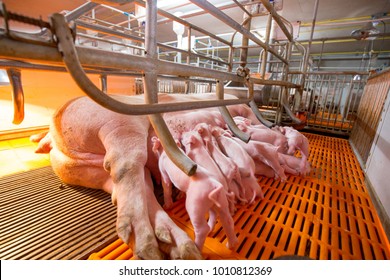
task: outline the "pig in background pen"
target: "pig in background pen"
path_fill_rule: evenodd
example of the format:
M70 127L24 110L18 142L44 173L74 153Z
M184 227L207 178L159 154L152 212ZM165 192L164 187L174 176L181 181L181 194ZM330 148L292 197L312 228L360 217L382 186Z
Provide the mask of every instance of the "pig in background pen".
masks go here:
M273 144L252 140L263 148L261 157L254 151L248 153L246 144L232 136L226 128L222 117L215 108L186 112L165 113L164 118L172 134L183 146L186 153L196 161L200 168L199 174L192 178L183 176L176 178L178 172L174 171L174 166L167 161L163 168L171 168L172 182L177 187L187 192L186 207L196 232L195 243L170 219L149 189L152 176L159 182L158 178L161 174L157 157L152 151L154 132L146 116L128 116L115 113L101 107L87 98L79 98L64 105L54 116L49 135L34 138L34 142L42 139L36 152L50 152L53 169L62 181L70 184L102 189L111 194L113 203L117 205L117 228L118 236L131 247L138 257L144 259L162 259L168 254L169 258L192 259L199 259L206 235L212 229L216 219L219 218L229 239L228 247L233 249L236 242L232 217L236 203L245 204L263 196L261 189L257 182L255 175L267 175L271 177L285 179L284 171L304 176L310 170L306 155L307 139L297 131L295 138L284 134L290 130L281 128L275 131L262 127L247 105L228 106L231 116L241 116L247 127L259 133L272 135L276 133L290 146L284 147L282 151L300 150L305 156L299 159L291 155L279 152ZM236 164L240 172L241 184L225 177L221 167L226 163L219 158L213 158L204 140ZM158 101L165 102L213 98L212 95L199 96L170 94L160 96ZM144 99L139 96L121 96L126 102L135 103ZM208 139L203 138L198 132L209 128L211 134ZM211 212L209 222L198 210ZM214 161L213 176L207 176L210 168ZM187 117L189 113L197 113L199 118ZM206 162L210 163L207 167L201 166ZM164 151L159 151L160 159ZM190 143L195 139L196 145ZM198 152L192 151L196 147Z

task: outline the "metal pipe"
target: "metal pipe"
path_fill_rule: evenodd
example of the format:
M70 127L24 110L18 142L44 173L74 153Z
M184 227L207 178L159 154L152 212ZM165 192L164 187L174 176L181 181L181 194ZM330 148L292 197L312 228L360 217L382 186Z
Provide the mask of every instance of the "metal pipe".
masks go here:
M78 18L87 12L99 5L98 3L91 2L87 2L73 10L65 15L65 18L67 22L69 22Z
M255 115L259 121L267 127L270 128L274 126L275 125L271 122L267 120L263 117L256 104L254 100L252 99L249 103L250 107L252 111Z
M228 110L225 106L218 107L218 108L224 120L229 128L235 136L239 138L246 143L248 143L250 139L250 135L246 133L245 133L239 129L233 119ZM216 86L216 92L218 99L223 100L224 98L224 88L223 84L219 81L217 81Z
M316 0L314 8L312 24L312 27L308 44L306 56L304 58L303 72L306 72L307 70L308 63L310 54L310 49L313 38L314 31L317 14L318 8L319 0Z
M76 22L78 26L79 27L83 29L89 29L97 31L104 34L117 36L118 37L132 40L137 42L144 43L145 40L141 37L113 30L109 28L97 25L95 25L81 21L76 21ZM157 43L157 46L163 49L166 49L175 52L179 52L183 53L188 54L188 51L170 46L162 43ZM222 64L228 65L228 62L222 61L224 60L219 60L203 55L192 52L190 52L191 56L199 57L202 58L215 61ZM98 38L95 39L98 40L102 40L104 39ZM139 49L143 49L144 48L138 47ZM87 36L83 35L81 35L85 37Z
M107 75L103 74L102 73L99 77L100 82L102 91L103 92L107 94Z
M252 14L248 12L248 11L241 3L236 0L233 0L235 3L247 16L252 17Z
M132 71L144 72L150 67L153 62L147 58L138 56L82 47L75 47L80 63L85 67L118 69L124 71ZM0 35L0 57L4 59L9 59L29 61L52 65L63 65L62 57L59 51L53 46L36 45L29 42L24 42L16 41ZM157 67L158 73L163 73L167 75L186 77L194 76L221 80L226 81L226 80L241 83L245 83L244 78L232 73L182 64L177 64L166 61L159 61ZM229 100L221 101L215 100L215 105L208 104L211 101L205 101L205 104L194 105L188 106L188 109L202 108L202 106L209 107L233 104L240 104L240 102ZM290 83L284 84L280 81L270 81L262 79L250 78L255 84L283 85L295 88L301 86L296 84ZM172 111L180 110L180 106L172 104ZM166 111L155 108L156 111L151 111L147 113L160 113ZM223 102L233 102L228 104Z
M165 17L171 20L175 21L202 33L211 37L229 46L230 46L230 42L227 41L222 38L199 27L190 23L183 19L173 15L172 14L161 9L156 10L160 15ZM138 5L145 7L145 2L138 0L133 1Z
M239 65L242 67L245 67L246 65L248 53L248 49L249 41L248 37L244 36L242 38L242 47L240 50L240 61L243 62ZM247 13L244 13L243 23L242 25L246 30L250 30L251 28L251 21L252 17L251 14ZM232 41L233 39L235 37L232 37ZM246 9L243 10L246 11Z
M94 101L103 106L119 113L125 114L136 115L160 113L165 112L185 110L200 108L220 106L246 103L249 100L210 100L198 102L188 102L169 104L139 104L135 105L122 103L114 99L103 93L89 80L80 64L76 50L72 41L70 31L65 23L63 16L59 14L54 14L52 17L54 30L59 40L60 47L64 55L63 60L68 70L80 88L84 90ZM154 66L146 67L145 71L149 69ZM143 58L148 60L150 62L150 58Z
M101 50L88 48L77 46L76 48L79 59L83 67L93 67L97 68L106 67L113 69L128 70L133 70L142 72L147 70L153 62L144 57ZM12 39L0 35L0 57L4 59L9 59L29 61L52 65L63 65L61 53L53 45L38 45L27 42L16 41ZM216 70L196 67L182 64L179 65L168 61L159 61L157 67L159 73L163 73L167 75L184 76L196 76L215 79L226 80L230 80L238 82L242 82L242 77L238 77L236 74L224 72Z
M244 36L248 37L248 38L273 54L284 63L287 64L289 63L267 44L264 43L253 34L227 15L219 10L219 9L205 0L189 0L193 3L198 6L207 11L215 17L223 22L235 30L239 32Z
M12 99L14 107L14 115L12 123L15 124L20 124L24 119L24 95L21 78L21 71L18 69L12 68L10 68L6 70L12 87Z
M271 4L269 0L261 0L261 1L265 8L269 11L273 18L281 29L289 41L292 42L293 40L292 35L290 34L281 18L277 13Z
M175 164L178 167L185 173L190 176L195 173L197 166L181 149L179 149L168 128L164 120L160 114L152 114L148 116L151 124L167 155ZM145 39L145 54L147 58L157 61L157 45L156 34L157 12L157 4L156 0L146 0L146 16ZM158 102L157 68L155 64L144 73L144 82L145 102L148 104L154 104Z
M265 77L266 68L267 62L267 50L263 49L265 50L262 53L262 60L260 73L261 77ZM269 42L271 32L272 22L272 15L270 14L267 19L266 34L265 41L268 42Z

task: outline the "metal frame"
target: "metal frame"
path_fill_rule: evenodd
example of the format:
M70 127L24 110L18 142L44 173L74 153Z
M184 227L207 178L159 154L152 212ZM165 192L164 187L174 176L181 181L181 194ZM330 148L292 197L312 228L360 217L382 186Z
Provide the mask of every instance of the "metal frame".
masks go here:
M138 115L147 114L154 129L168 155L179 168L189 175L195 173L196 165L177 146L160 114L166 112L212 107L219 107L224 118L233 132L244 141L248 141L249 137L238 129L224 106L236 104L249 104L259 119L269 125L262 116L253 100L253 84L281 86L286 93L288 88L297 88L301 86L287 81L288 63L291 53L291 46L289 42L284 55L280 55L268 42L262 42L248 30L207 1L201 0L190 0L195 4L243 35L244 40L251 40L280 62L283 66L282 80L268 80L250 77L249 70L245 67L240 67L236 73L232 73L196 67L186 64L178 64L157 59L157 47L165 48L175 51L185 53L189 56L203 57L190 51L190 43L187 51L161 44L156 41L157 17L158 13L171 20L176 21L188 27L188 37L190 41L191 30L197 30L225 44L233 51L232 43L225 40L207 31L157 8L156 0L146 0L145 3L139 0L120 2L133 2L146 7L146 23L144 40L139 37L112 30L83 22L77 18L88 10L96 7L96 3L90 3L82 6L66 16L55 14L51 17L51 23L46 23L40 20L35 22L25 17L21 17L7 12L4 5L1 12L6 24L9 18L25 21L41 26L52 32L54 40L43 39L38 36L31 36L27 38L23 35L9 30L7 26L5 34L0 35L0 58L10 60L19 60L40 64L44 68L55 66L65 66L76 82L85 93L98 103L107 108L123 114ZM158 75L165 75L177 77L199 77L209 79L216 83L216 100L162 104L158 103L157 94L158 90L157 83ZM127 73L134 76L134 72L142 74L145 94L145 104L124 104L110 97L103 92L106 87L105 73L101 78L103 91L96 87L87 77L84 69L96 71L104 71L108 73L112 71ZM66 18L75 20L78 27L90 29L143 43L145 47L145 54L141 56L117 53L101 50L75 46L74 42L75 30L68 26ZM224 100L224 87L222 86L225 81L234 81L246 86L248 91L246 98ZM261 1L281 28L290 42L292 38L284 24L284 20L279 17L267 0ZM300 122L289 109L286 105L286 111L294 121ZM232 70L232 58L230 54L228 62L222 62L230 65ZM245 49L248 45L243 43L241 49ZM252 18L246 10L245 15ZM263 59L263 65L269 62ZM241 66L247 65L245 60ZM246 9L238 4L241 9ZM280 98L283 105L284 99Z

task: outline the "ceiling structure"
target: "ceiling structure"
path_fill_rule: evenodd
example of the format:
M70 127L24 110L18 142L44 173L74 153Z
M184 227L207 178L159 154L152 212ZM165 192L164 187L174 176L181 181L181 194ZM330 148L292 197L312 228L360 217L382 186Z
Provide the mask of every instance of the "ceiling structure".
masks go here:
M317 13L315 9L316 0L278 0L272 1L279 14L290 22L294 29L293 38L307 48L310 44L310 53L312 57L312 68L316 70L343 71L354 70L363 71L387 67L390 63L390 17L388 13L390 9L390 0L319 0ZM231 40L233 32L232 28L211 16L189 1L183 0L170 1L166 0L157 0L159 7L173 14L180 12L183 19L229 41ZM49 15L55 12L70 11L89 1L82 0L69 0L63 1L41 0L3 0L7 10L32 17L48 20ZM101 20L142 32L142 20L131 19L139 13L134 2L121 5L115 5L113 10L103 6L97 6L89 16ZM243 10L234 3L235 1L244 5L252 1L246 0L210 0L210 2L239 23L243 22L244 16ZM157 37L158 41L164 43L177 41L177 36L172 28L172 21L166 19L159 16ZM261 13L260 5L260 13L251 20L251 31L258 37L264 36L266 27L267 15ZM218 56L227 56L227 50L215 43L210 41ZM249 51L249 60L259 61L259 49L254 48ZM13 23L10 28L27 30L32 27ZM277 40L286 40L276 28L272 36ZM241 35L235 35L234 40L234 45L241 46ZM190 34L203 38L205 35L194 31ZM313 24L314 24L313 42L309 43ZM292 55L293 60L301 55L297 52Z

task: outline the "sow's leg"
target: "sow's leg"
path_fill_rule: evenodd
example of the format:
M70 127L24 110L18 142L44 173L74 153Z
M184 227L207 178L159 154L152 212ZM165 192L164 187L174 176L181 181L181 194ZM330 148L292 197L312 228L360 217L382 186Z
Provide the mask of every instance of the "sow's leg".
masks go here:
M159 241L160 247L162 251L169 255L171 259L202 259L202 256L198 249L193 242L184 231L181 230L172 220L157 201L153 191L153 185L149 170L145 167L145 173L146 191L148 203L149 216L156 235Z

